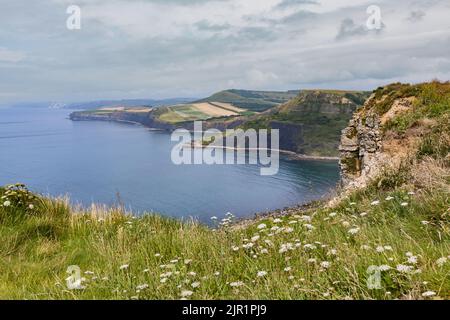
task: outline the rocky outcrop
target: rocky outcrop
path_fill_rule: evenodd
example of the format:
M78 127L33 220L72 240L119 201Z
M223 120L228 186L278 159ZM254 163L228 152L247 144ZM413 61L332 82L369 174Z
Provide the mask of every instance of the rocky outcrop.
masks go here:
M350 121L348 127L343 130L339 149L341 154L340 159L341 176L342 186L345 188L358 188L365 187L372 179L377 177L384 168L397 166L406 152L402 152L401 148L406 148L410 141L404 138L399 139L391 137L387 137L383 130L383 126L401 113L411 110L414 99L413 97L395 99L388 106L380 112L379 104L385 103L385 97L378 98L373 94L361 109L356 112ZM396 144L396 148L391 147Z
M341 142L339 149L341 153L340 162L342 181L343 185L348 185L358 180L358 178L370 175L374 168L382 149L380 127L380 117L373 112L366 114L362 112L357 112L351 120L348 127L343 130Z

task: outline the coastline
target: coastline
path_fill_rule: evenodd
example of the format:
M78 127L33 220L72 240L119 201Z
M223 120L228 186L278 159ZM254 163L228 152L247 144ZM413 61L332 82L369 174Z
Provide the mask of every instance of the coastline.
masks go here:
M74 118L72 113L69 117L70 120L75 121L102 121L122 123L137 125L144 127L152 131L167 131L169 132L176 129L175 125L171 130L153 127L141 122L137 121L127 120L121 119L114 117L105 117L99 116L91 117L88 115L83 115L81 118L79 117ZM278 152L282 154L286 155L293 160L303 160L326 161L330 161L334 162L339 161L339 157L306 155L287 150L279 149ZM261 148L251 149L253 148L247 148L219 146L207 146L200 144L193 147L210 148L221 148L225 150L245 150L249 151L254 150L265 150Z

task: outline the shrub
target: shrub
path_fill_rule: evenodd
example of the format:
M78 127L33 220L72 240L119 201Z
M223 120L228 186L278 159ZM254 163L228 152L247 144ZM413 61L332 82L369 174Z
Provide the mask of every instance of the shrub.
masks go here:
M24 210L28 212L32 212L36 206L38 198L34 194L30 192L24 184L17 183L19 184L9 185L4 188L2 192L2 196L0 198L0 206L7 209L10 208L16 209L20 209Z

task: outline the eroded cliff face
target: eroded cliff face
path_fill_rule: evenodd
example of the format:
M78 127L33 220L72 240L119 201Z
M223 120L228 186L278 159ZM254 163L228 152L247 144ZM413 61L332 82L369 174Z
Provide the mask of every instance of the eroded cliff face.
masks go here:
M356 112L350 121L348 127L343 130L339 149L340 155L341 179L343 188L361 188L366 186L370 181L378 176L384 169L398 166L401 162L408 154L408 150L413 146L414 142L413 136L397 136L383 130L383 126L398 115L412 110L414 97L402 98L396 99L381 111L378 107L387 97L378 98L373 94L361 109Z

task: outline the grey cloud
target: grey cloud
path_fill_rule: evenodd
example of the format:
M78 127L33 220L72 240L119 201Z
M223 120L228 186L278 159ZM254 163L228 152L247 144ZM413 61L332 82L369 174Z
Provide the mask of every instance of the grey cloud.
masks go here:
M414 11L410 12L410 14L407 18L407 20L413 23L420 21L426 16L426 14L425 12L421 10L416 10L418 11Z
M315 5L319 5L319 3L318 1L310 0L283 0L279 5L278 3L277 8L285 8L302 5L311 5L311 4Z
M342 21L337 36L336 34L336 39L339 40L347 38L357 36L367 35L369 30L365 27L361 25L356 25L352 19L348 18L347 18Z

